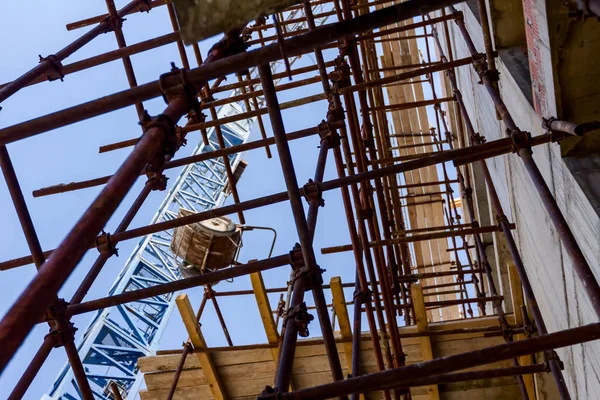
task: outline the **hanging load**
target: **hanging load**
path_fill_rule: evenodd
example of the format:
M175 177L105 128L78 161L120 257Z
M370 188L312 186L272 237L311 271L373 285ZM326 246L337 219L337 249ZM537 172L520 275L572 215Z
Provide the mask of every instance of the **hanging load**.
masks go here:
M183 260L178 267L184 277L190 277L228 267L234 263L241 245L241 227L226 217L218 217L175 228L170 247L176 257ZM178 214L179 218L194 214L194 212L181 208Z

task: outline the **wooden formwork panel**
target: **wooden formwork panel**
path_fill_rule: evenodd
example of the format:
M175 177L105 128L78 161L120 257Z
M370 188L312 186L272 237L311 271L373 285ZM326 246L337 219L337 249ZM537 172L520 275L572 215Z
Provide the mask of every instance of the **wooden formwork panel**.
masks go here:
M221 349L210 353L229 399L255 399L267 385L273 385L275 370L271 349L266 347L255 349ZM518 387L513 377L490 379L439 385L440 399L505 399L518 398ZM292 381L295 388L299 389L332 382L324 346L320 344L302 345L301 340L296 352L292 374ZM140 358L138 362L140 371L144 373L147 389L139 394L142 400L164 400L171 386L175 371L180 360L181 354L168 354ZM465 333L430 336L434 357L442 357L480 349L503 343L502 337L488 337L483 333ZM212 399L213 397L197 357L187 356L174 399L178 400L199 399ZM490 317L444 323L431 324L431 330L495 326L495 318ZM369 336L363 335L361 342L361 373L377 372L377 364ZM407 365L423 361L418 336L402 339L403 350L407 355L406 359ZM413 399L422 400L429 399L426 387L411 388ZM495 368L511 366L509 360L471 369ZM342 366L347 366L343 343L338 343L338 350ZM401 334L416 332L415 327L400 328ZM376 392L368 395L368 399L381 399L383 394ZM348 373L347 369L343 369L344 376Z

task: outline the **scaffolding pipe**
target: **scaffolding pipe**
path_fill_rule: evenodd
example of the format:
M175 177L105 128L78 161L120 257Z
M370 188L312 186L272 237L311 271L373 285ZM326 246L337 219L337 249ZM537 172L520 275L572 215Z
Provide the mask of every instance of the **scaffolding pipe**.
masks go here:
M412 380L447 372L474 367L516 357L592 341L600 338L600 322L579 327L561 331L529 339L494 346L483 349L440 358L433 360L353 378L340 382L335 382L279 395L281 399L290 399L297 400L335 397L357 391L363 391L367 392L406 385L410 385ZM269 398L260 395L259 399L267 400Z
M29 71L13 81L0 88L0 103L1 103L35 79L51 69L55 69L55 73L60 76L61 74L61 61L65 59L81 48L99 35L110 31L112 23L119 23L108 18L106 18L94 28L67 46L52 55L40 59L40 63ZM144 0L134 0L121 9L117 14L118 19L122 17L137 7Z
M532 151L528 140L523 141L515 140L518 149L518 153L521 158L534 186L537 190L543 204L554 227L573 263L574 268L584 288L590 299L597 317L600 317L600 287L566 220L532 156ZM494 87L493 71L487 69L486 64L476 63L475 66L489 95L506 126L509 138L521 133L503 101ZM470 36L463 21L456 19L456 23L464 38L472 56L476 56L477 52Z
M547 334L547 329L528 276L519 251L511 231L508 228L508 220L504 212L486 162L481 160L480 164L488 190L490 201L500 227L507 241L507 245L511 254L520 278L522 286L539 333L543 335ZM466 127L469 138L476 138L477 136L467 111L457 84L453 71L449 70L448 75L450 84L456 96L458 106ZM570 395L563 376L558 360L552 356L546 354L552 374L560 393L562 399L570 399ZM443 60L445 57L438 36L435 33L436 44ZM474 210L469 210L471 213L471 218L474 214ZM465 186L463 180L462 185Z
M316 307L333 380L343 380L342 370L333 333L322 286L321 269L317 264L312 244L311 228L308 224L296 178L295 171L279 105L269 64L262 64L258 68L277 148L286 184L289 199L303 255L304 265L301 270L301 276L296 276L296 282L305 281L312 289L314 300ZM282 393L288 390L298 331L298 325L289 318L286 322L286 333L276 375L276 386ZM294 284L292 310L303 302L304 292L302 285ZM316 181L323 179L324 165L326 161L327 151L321 153L315 176ZM316 223L316 213L321 204L317 193L317 199L310 199L309 215L314 215L310 222ZM327 150L327 146L322 147Z
M164 150L166 138L168 134L167 128L159 126L149 128L131 154L63 241L54 254L40 269L38 273L9 310L0 322L0 341L3 345L3 350L0 356L0 371L2 371L33 327L42 317L48 305L52 303L59 290L70 275L89 247L95 245L96 237L127 193L143 169L159 152ZM164 117L172 121L176 121L189 110L189 105L183 97L175 97L169 104L163 113Z

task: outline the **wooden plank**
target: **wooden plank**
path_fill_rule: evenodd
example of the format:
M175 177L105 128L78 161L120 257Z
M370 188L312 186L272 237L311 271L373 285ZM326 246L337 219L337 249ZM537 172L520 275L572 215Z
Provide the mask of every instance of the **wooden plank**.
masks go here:
M255 396L255 398L264 390L267 385L273 386L273 377L268 378L254 379L249 380L237 381L227 386L231 397L236 397Z
M229 351L225 351L212 353L214 364L219 367L229 365L234 365L245 364L253 362L272 361L272 354L269 348L262 349L242 350Z
M515 264L509 264L508 267L509 282L513 307L513 311L515 318L515 323L520 326L523 326L524 322L524 318L521 306L525 304L521 281L517 270ZM523 375L523 380L525 384L529 398L532 400L536 399L534 382L532 373L527 375ZM524 366L531 365L531 355L527 355L519 358L519 363ZM522 340L526 339L525 334L516 334L516 340Z
M161 355L142 357L138 359L138 364L139 370L143 373L149 373L159 371L174 371L177 367L181 358L181 354L173 354L171 355ZM186 359L183 370L195 368L200 368L201 366L197 358L189 356Z
M488 400L496 400L517 399L521 398L518 386L516 385L512 385L508 386L501 386L472 389L465 391L454 391L444 392L444 400L479 400L483 399Z
M251 282L254 293L261 318L269 344L277 344L279 340L279 334L277 330L277 326L273 318L272 310L266 291L261 272L251 273L250 276ZM278 359L278 348L271 349L273 360L277 365Z
M411 295L413 303L415 317L417 328L419 332L427 332L428 326L427 316L423 294L422 287L420 284L411 284ZM422 359L425 361L433 360L434 358L431 339L427 336L421 338L421 347ZM437 385L428 385L428 392L431 400L440 400L439 390Z
M173 398L175 400L196 400L200 399L205 400L210 400L214 399L213 395L208 385L202 386L194 386L179 388L177 389ZM140 390L140 396L141 400L165 400L169 392L169 389L162 389L160 390L150 390L152 391Z
M167 372L162 372L148 373L143 376L148 390L170 389L174 376L174 371L169 371ZM178 388L193 386L208 385L208 382L201 368L195 368L197 369L183 370L178 381Z
M262 379L267 378L272 380L276 369L274 363L270 360L267 361L247 363L249 364L243 364L224 366L218 368L219 376L228 383L254 379Z
M346 358L346 364L348 369L352 374L352 334L348 312L346 305L346 301L340 277L332 277L330 281L331 293L332 291L333 304L338 320L340 331L342 338L349 341L344 342L344 350Z
M195 349L200 349L207 348L205 340L197 323L195 313L188 298L187 293L177 296L176 303L187 331L191 342ZM227 400L227 396L222 382L217 372L215 364L213 363L211 353L194 353L201 365L213 395L216 400Z

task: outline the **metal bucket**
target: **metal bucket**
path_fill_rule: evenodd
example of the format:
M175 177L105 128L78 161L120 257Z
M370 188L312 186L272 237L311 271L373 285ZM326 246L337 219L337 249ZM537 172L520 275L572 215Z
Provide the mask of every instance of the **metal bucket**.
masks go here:
M241 227L226 217L218 217L176 228L171 243L170 248L177 257L183 260L179 267L184 277L196 276L200 274L228 267L233 263L241 244ZM194 214L194 212L181 208L177 217L182 217Z

